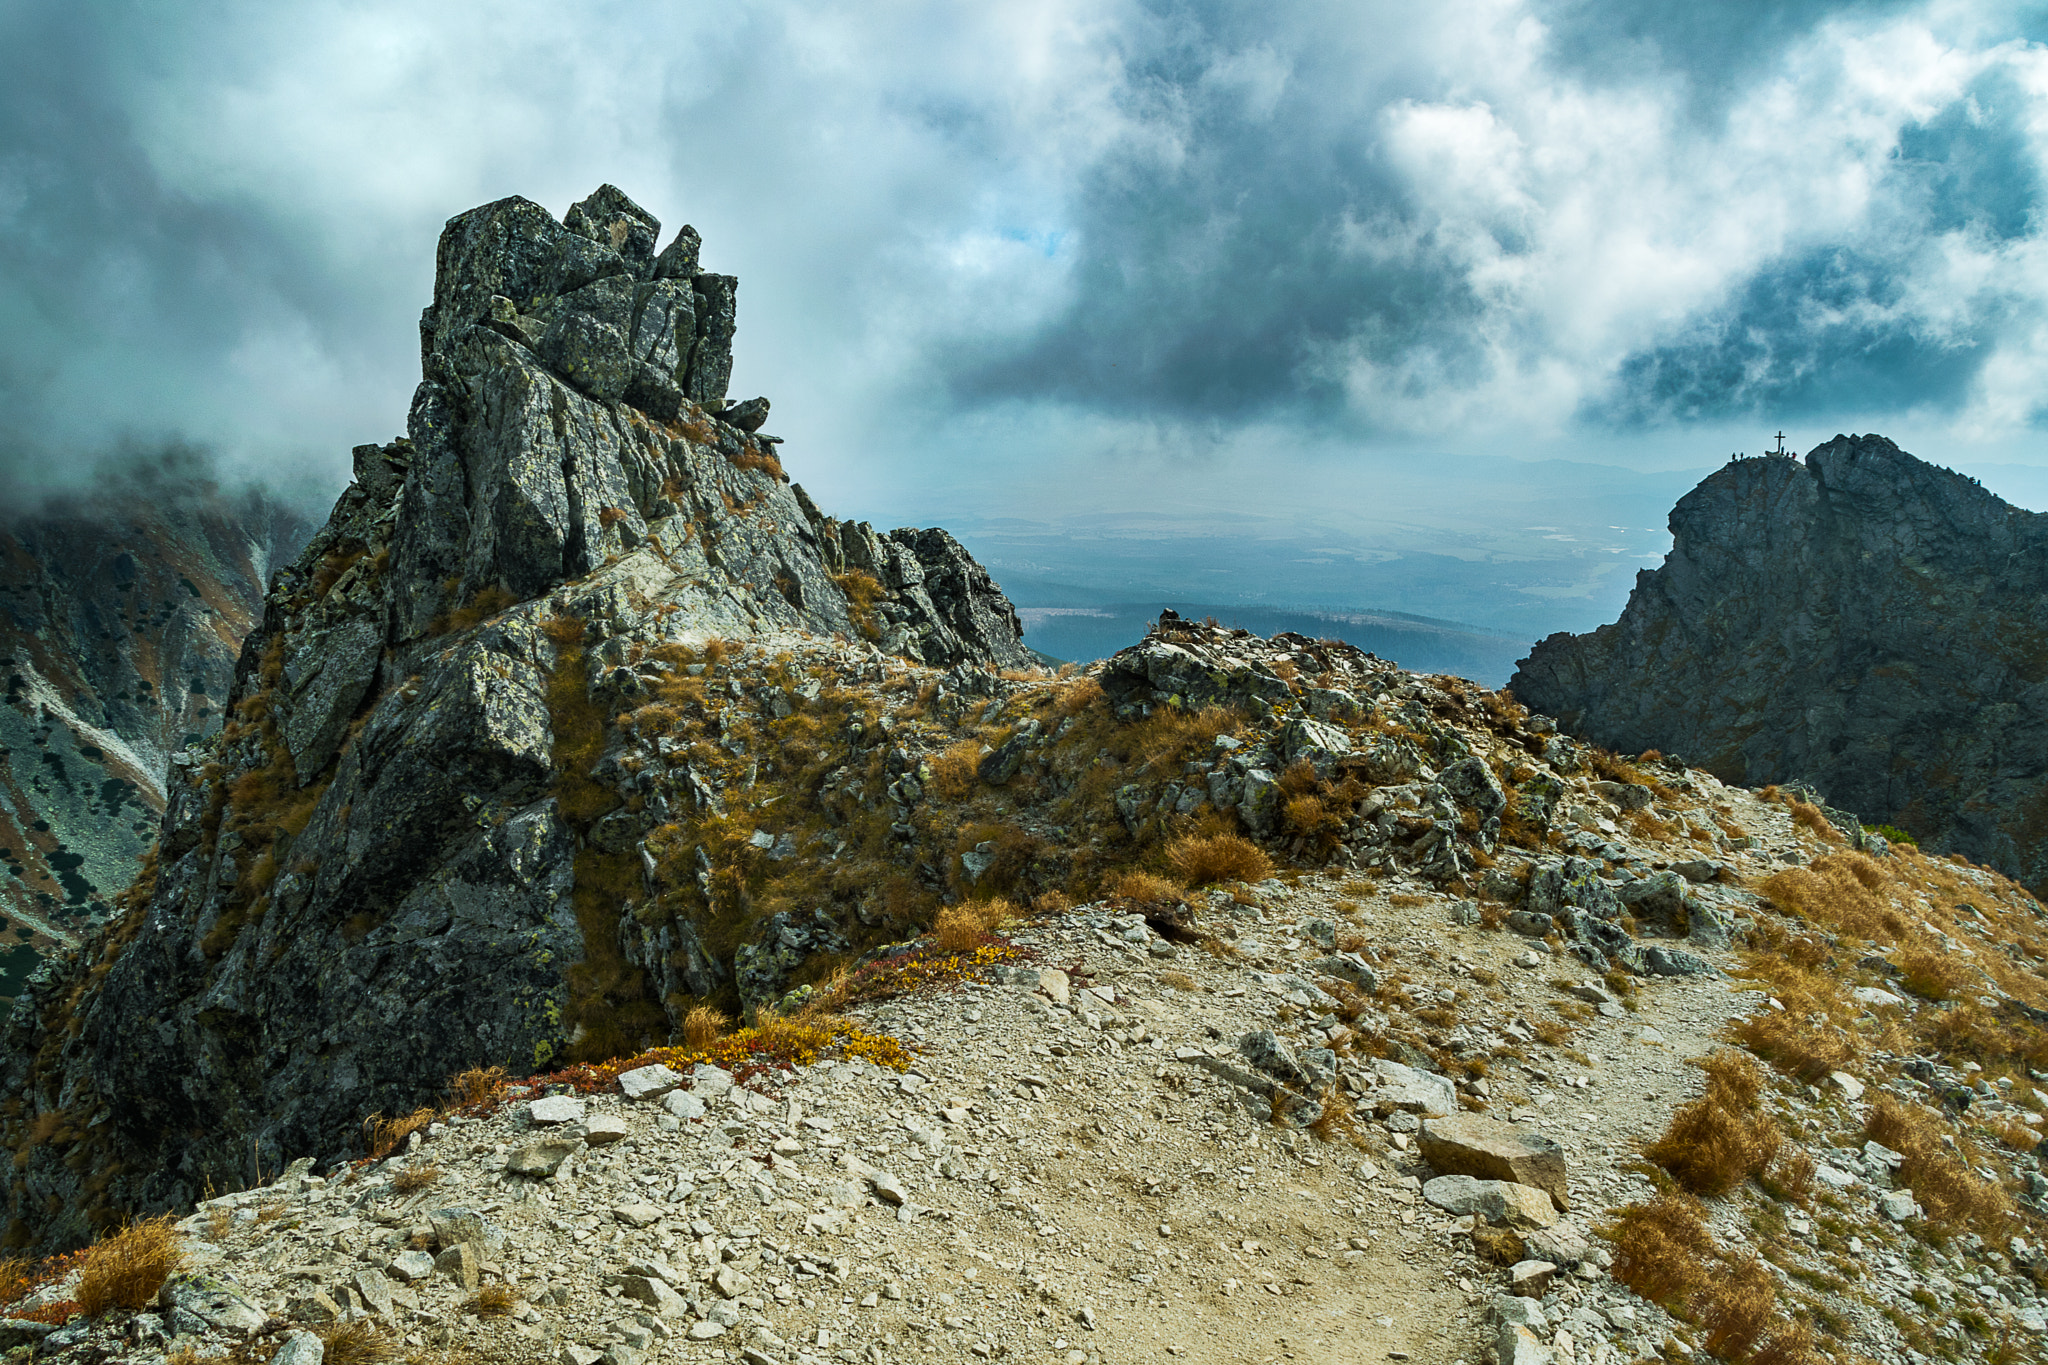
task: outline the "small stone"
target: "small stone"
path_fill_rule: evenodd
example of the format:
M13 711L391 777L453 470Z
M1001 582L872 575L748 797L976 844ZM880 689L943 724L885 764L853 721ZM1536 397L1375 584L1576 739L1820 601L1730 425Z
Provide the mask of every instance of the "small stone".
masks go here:
M729 1092L734 1086L734 1077L724 1069L707 1063L699 1063L691 1070L690 1081L691 1090L701 1097L715 1097Z
M621 1092L630 1101L658 1100L683 1084L683 1078L665 1066L658 1063L623 1073L618 1078Z
M1496 1359L1499 1365L1553 1365L1555 1357L1547 1346L1543 1345L1529 1328L1504 1324L1499 1330L1496 1342Z
M324 1324L339 1321L343 1316L343 1308L325 1291L317 1288L287 1300L285 1314L290 1320L307 1323Z
M1475 1215L1491 1223L1505 1222L1524 1228L1546 1228L1557 1221L1557 1212L1548 1194L1534 1187L1505 1181L1480 1180L1464 1175L1448 1175L1432 1179L1422 1186L1422 1195L1427 1202L1456 1216Z
M584 1127L584 1141L591 1147L606 1146L627 1136L628 1128L624 1120L615 1115L596 1115L588 1119Z
M1907 1190L1899 1190L1885 1195L1878 1200L1878 1209L1886 1217L1895 1222L1903 1222L1915 1216L1919 1211L1911 1192Z
M723 1324L707 1319L692 1324L685 1335L692 1341L708 1341L724 1335L728 1329Z
M666 1216L661 1208L644 1202L617 1206L611 1211L620 1222L635 1228L643 1228L651 1226Z
M303 1331L295 1331L288 1334L282 1344L270 1358L270 1365L322 1365L324 1357L324 1345L321 1339L312 1333Z
M385 1267L386 1275L405 1283L417 1283L430 1277L434 1270L434 1258L425 1252L417 1250L407 1250L392 1258Z
M680 1120L702 1119L707 1112L705 1104L697 1096L687 1091L675 1090L663 1097L662 1107L666 1113Z
M1434 1117L1456 1113L1458 1106L1454 1085L1448 1078L1385 1059L1377 1059L1371 1064L1381 1083L1376 1095L1377 1103L1384 1107Z
M1844 1097L1852 1101L1860 1099L1866 1090L1862 1082L1853 1076L1843 1071L1834 1071L1829 1074L1829 1081Z
M1509 1272L1511 1288L1517 1296L1540 1299L1547 1289L1558 1268L1555 1264L1543 1261L1526 1260L1512 1266Z
M586 1104L582 1099L567 1095L545 1096L532 1101L527 1106L529 1119L535 1126L552 1126L582 1122L586 1113Z
M463 1242L447 1248L437 1255L434 1262L435 1272L455 1281L464 1292L474 1292L480 1283L480 1268L475 1248L471 1243Z
M1039 969L1037 987L1057 1004L1066 1005L1071 1003L1070 984L1066 972L1050 969Z
M714 1275L711 1282L714 1289L723 1297L729 1300L737 1298L751 1286L747 1276L728 1265L720 1267Z
M158 1293L158 1305L167 1312L183 1312L196 1317L212 1328L245 1333L261 1326L269 1316L256 1306L255 1297L231 1281L215 1274L179 1274L166 1281Z
M659 1277L632 1274L624 1277L620 1285L622 1297L651 1306L662 1318L676 1318L686 1315L688 1303Z
M580 1144L558 1139L550 1139L524 1146L508 1157L505 1170L511 1174L542 1178L552 1176L569 1156L575 1152Z

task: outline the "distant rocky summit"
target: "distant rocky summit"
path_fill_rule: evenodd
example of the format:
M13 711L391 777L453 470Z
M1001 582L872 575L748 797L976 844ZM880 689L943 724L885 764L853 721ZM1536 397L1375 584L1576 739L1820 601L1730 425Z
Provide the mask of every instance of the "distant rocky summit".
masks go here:
M144 467L0 522L0 794L0 999L11 997L42 957L105 919L155 838L165 801L164 775L169 755L214 734L222 723L241 641L260 616L265 579L301 547L313 528L292 509L254 491L225 492L198 471L174 460Z
M1881 436L1838 436L1805 456L1737 459L1703 481L1671 513L1674 547L1662 568L1641 573L1621 619L1586 636L1555 635L1537 645L1508 685L1519 700L1598 744L1629 752L1653 748L1676 753L1727 781L1754 784L1805 781L1867 822L1897 825L1932 851L1958 851L2040 889L2048 877L2048 517L2011 507L1965 476L1917 460Z

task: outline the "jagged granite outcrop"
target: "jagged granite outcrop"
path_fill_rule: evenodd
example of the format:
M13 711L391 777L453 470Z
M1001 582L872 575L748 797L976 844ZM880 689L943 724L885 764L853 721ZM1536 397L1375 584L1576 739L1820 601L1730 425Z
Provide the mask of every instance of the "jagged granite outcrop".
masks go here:
M783 475L773 439L723 421L737 283L698 269L699 238L687 227L657 255L658 222L607 186L557 220L532 202L509 198L451 219L440 242L433 304L422 318L422 376L403 439L355 449L355 479L295 561L276 575L237 661L226 728L171 759L157 862L134 891L134 911L32 977L0 1043L6 1138L18 1155L9 1200L14 1244L72 1245L127 1212L172 1206L308 1151L327 1151L372 1108L392 1112L433 1098L442 1077L481 1062L530 1067L561 1058L599 1015L628 1043L670 1031L679 990L730 982L686 915L642 921L655 881L645 835L659 823L715 821L720 797L707 784L658 790L625 761L611 719L675 666L652 656L742 637L842 640L853 650L994 669L1027 663L1014 612L979 566L942 531L875 532L825 519Z
M2048 885L2048 540L2048 517L2011 507L1966 477L1915 459L1881 436L1838 436L1806 456L1735 460L1706 479L1671 512L1673 548L1662 568L1641 573L1620 620L1585 636L1555 635L1537 645L1508 685L1517 698L1592 741L1627 753L1653 748L1677 753L1725 780L1752 784L1804 780L1867 822L1899 825L1931 850L1963 853L2035 886Z
M0 659L7 687L0 704L0 933L0 997L9 997L42 957L106 918L112 900L135 879L139 859L154 840L165 802L164 774L168 755L219 730L241 640L260 615L265 578L297 551L313 528L304 517L259 492L226 493L187 462L171 457L10 518L0 532Z

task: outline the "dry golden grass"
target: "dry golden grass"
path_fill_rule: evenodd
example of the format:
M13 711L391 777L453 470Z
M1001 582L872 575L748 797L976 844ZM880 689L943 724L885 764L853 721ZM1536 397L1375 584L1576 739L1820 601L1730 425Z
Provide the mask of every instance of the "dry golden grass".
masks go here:
M1909 930L1909 923L1890 900L1891 877L1876 861L1861 853L1847 851L1825 855L1806 867L1787 868L1763 882L1761 889L1773 902L1810 921L1850 936L1887 943L1896 942Z
M399 1146L413 1133L424 1129L436 1119L436 1111L430 1107L423 1107L408 1115L387 1120L380 1112L371 1114L362 1122L365 1141L372 1158L382 1158Z
M353 1321L328 1325L314 1330L323 1343L322 1365L376 1365L397 1359L401 1352L400 1344L381 1332L368 1320L358 1319Z
M432 1165L406 1169L393 1179L393 1190L400 1194L412 1194L429 1187L440 1180L444 1173L440 1167Z
M1708 1085L1700 1097L1676 1110L1663 1135L1644 1150L1649 1159L1666 1169L1683 1190L1696 1195L1721 1195L1750 1178L1762 1174L1778 1153L1781 1138L1775 1122L1756 1108L1763 1078L1754 1063L1741 1053L1723 1049L1697 1063L1708 1073Z
M1843 836L1827 819L1819 806L1792 797L1787 803L1794 823L1807 829L1828 842L1840 842Z
M501 1317L511 1314L517 1301L511 1290L502 1284L490 1284L482 1287L461 1305L462 1311L481 1317Z
M1940 1118L1928 1109L1879 1092L1865 1120L1865 1135L1905 1157L1897 1172L1898 1182L1910 1188L1930 1221L1950 1228L1971 1224L1994 1231L2012 1214L2012 1206L2003 1188L1976 1176L1962 1160L1948 1152L1942 1141L1947 1129Z
M946 952L966 952L980 946L994 929L1017 914L1016 905L1004 898L998 897L984 900L970 900L942 908L935 923L934 932L938 946Z
M859 570L849 570L831 575L846 597L849 615L859 633L866 639L875 640L881 636L874 618L874 608L884 594L883 585L871 575Z
M1110 894L1140 903L1179 902L1187 899L1187 890L1176 882L1160 875L1140 870L1128 870L1113 879L1108 888Z
M1214 834L1206 836L1189 836L1174 840L1165 848L1168 864L1176 876L1190 886L1202 886L1225 881L1256 882L1270 877L1275 869L1271 860L1257 844L1236 834Z
M82 1312L94 1318L112 1309L140 1310L154 1299L166 1280L182 1266L184 1257L172 1215L165 1215L136 1222L92 1247L86 1254L75 1296Z
M1919 947L1900 953L1898 960L1902 983L1908 991L1925 999L1940 1001L1955 998L1969 985L1974 976L1973 970L1960 959L1930 947Z
M1614 1246L1613 1276L1642 1296L1699 1325L1708 1352L1734 1365L1807 1365L1813 1358L1811 1332L1779 1314L1776 1281L1752 1254L1734 1260L1719 1252L1706 1225L1703 1205L1683 1194L1664 1194L1647 1204L1629 1204L1615 1222L1600 1230Z
M1695 1309L1706 1352L1733 1365L1801 1365L1812 1357L1812 1332L1806 1325L1789 1321L1777 1311L1778 1291L1775 1279L1759 1259L1751 1255L1723 1267L1709 1290L1697 1299Z
M1159 974L1158 980L1162 985L1185 992L1194 991L1198 986L1193 976L1177 971L1167 971Z
M968 739L956 743L929 760L932 788L945 800L956 802L963 800L975 789L983 747L978 740Z
M691 1008L685 1015L682 1028L684 1045L694 1050L708 1048L728 1031L731 1025L730 1016L714 1006L701 1004Z
M1644 1298L1672 1310L1682 1309L1707 1287L1712 1271L1710 1260L1715 1247L1704 1220L1704 1210L1697 1200L1684 1195L1664 1194L1645 1204L1631 1204L1622 1209L1616 1222L1601 1230L1614 1247L1613 1276Z
M466 1106L481 1104L491 1099L508 1075L504 1067L495 1065L488 1067L474 1067L457 1074L449 1080L449 1092L457 1104Z
M1758 1181L1774 1197L1804 1206L1810 1202L1817 1166L1810 1155L1798 1147L1781 1147L1778 1158Z

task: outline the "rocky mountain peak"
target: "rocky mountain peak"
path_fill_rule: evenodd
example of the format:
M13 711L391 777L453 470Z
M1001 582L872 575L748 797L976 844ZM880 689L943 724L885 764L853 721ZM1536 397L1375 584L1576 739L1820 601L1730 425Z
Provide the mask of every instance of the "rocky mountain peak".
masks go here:
M434 299L422 320L422 375L402 439L354 449L354 479L294 561L276 572L237 659L220 732L170 757L158 844L114 923L30 977L14 1013L0 1081L21 1100L10 1136L30 1152L13 1196L17 1237L73 1242L127 1210L174 1203L278 1150L297 1150L482 1059L521 1066L668 1033L692 989L731 992L733 946L746 924L719 925L689 866L662 868L646 837L718 816L724 782L755 783L758 757L731 774L695 759L680 786L641 790L640 770L667 755L625 740L615 722L670 677L689 686L684 708L702 715L700 677L728 650L757 662L718 681L815 699L777 660L801 648L851 676L916 665L984 671L1030 666L1014 609L958 542L939 529L876 530L825 516L784 473L762 401L727 406L737 281L698 269L699 237L687 228L657 252L659 223L608 185L559 220L516 197L459 214L441 234ZM31 1113L65 1136L70 1165L32 1139ZM81 1153L98 1154L110 1173L90 1189L80 1185ZM720 758L747 751L751 736L726 731Z
M2039 607L2048 584L2048 518L2010 506L1965 476L1919 460L1880 435L1838 436L1800 458L1737 459L1702 481L1671 512L1673 547L1662 568L1643 572L1619 621L1586 636L1555 635L1538 645L1509 684L1516 697L1598 743L1622 750L1674 750L1731 782L1806 782L1867 821L1903 827L1932 848L1964 853L2038 885L2048 873L2047 829L2034 815L2048 786L2048 716L2037 685L2048 679L2048 624Z

